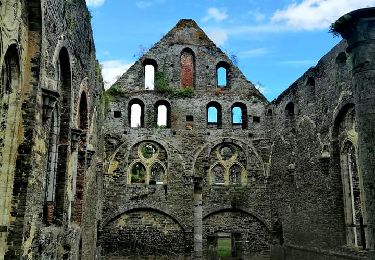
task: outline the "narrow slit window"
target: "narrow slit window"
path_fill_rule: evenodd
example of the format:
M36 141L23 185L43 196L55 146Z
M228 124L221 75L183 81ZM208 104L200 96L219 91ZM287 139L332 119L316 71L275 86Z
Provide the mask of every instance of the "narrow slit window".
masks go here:
M154 90L155 74L155 67L152 65L145 65L145 89L148 90Z

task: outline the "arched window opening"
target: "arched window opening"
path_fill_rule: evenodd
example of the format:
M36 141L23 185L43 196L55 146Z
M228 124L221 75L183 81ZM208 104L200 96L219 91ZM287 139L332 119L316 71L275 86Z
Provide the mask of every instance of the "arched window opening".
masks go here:
M348 233L350 234L349 238L351 244L357 247L362 247L364 250L366 247L366 243L364 223L362 212L361 197L361 193L360 178L358 170L356 155L356 150L354 146L351 142L345 144L343 152L341 155L341 169L347 191L345 200L347 215L349 218L349 229Z
M56 186L56 178L58 154L57 145L58 145L59 125L57 108L55 108L52 114L48 142L47 162L46 171L45 197L44 209L43 214L43 220L45 224L50 224L54 221L55 217L55 208Z
M216 127L220 128L222 125L222 111L221 106L219 103L215 102L211 102L207 104L207 125L209 126Z
M219 62L216 67L217 81L217 87L220 88L226 88L228 85L228 71L229 67L228 63L224 62Z
M349 246L366 248L366 232L367 226L366 219L363 218L366 208L362 199L363 195L363 191L362 176L357 164L357 148L355 144L358 135L355 117L355 106L351 103L347 103L342 108L335 119L332 134L333 141L332 144L332 159L334 163L340 165L339 172L342 178L342 184L346 233L347 243Z
M82 92L79 107L79 126L81 130L85 130L88 129L88 110L87 97L85 92Z
M180 61L181 74L180 77L181 83L181 87L186 88L194 88L195 68L195 61L194 54L192 50L188 48L186 48L181 52Z
M287 119L293 119L295 115L294 104L295 103L290 102L286 105L285 110L285 115Z
M315 79L313 77L309 77L306 83L306 85L311 87L315 87Z
M267 112L267 117L272 117L273 116L273 112L272 109L268 109Z
M58 86L62 95L62 101L60 106L61 110L60 116L60 124L58 154L58 164L56 177L55 216L56 223L61 224L63 219L64 213L64 200L66 193L66 186L67 166L68 158L70 151L68 145L70 136L71 100L71 74L70 59L68 51L65 47L60 50L57 69L58 82Z
M315 89L316 85L315 80L313 77L309 77L306 83L307 88L307 92L310 96L311 99L313 99L315 95Z
M167 158L167 153L163 146L158 143L151 141L144 141L146 142L141 142L134 145L130 152L128 160L129 161L127 183L130 184L139 184L141 183L151 185L167 184L167 173L168 169Z
M218 112L216 107L209 107L208 110L208 119L207 117L208 124L212 124L216 125L218 121Z
M156 102L154 106L155 116L155 123L157 127L161 127L161 128L165 127L166 128L170 128L171 126L171 107L168 101L163 100L159 100L161 101Z
M230 184L241 184L241 178L242 168L237 164L236 164L232 166L229 171Z
M148 90L154 90L155 72L155 67L153 65L149 64L147 65L145 65L145 89Z
M20 81L19 83L20 78L19 76L20 72L19 65L19 59L18 50L16 45L11 45L8 49L5 55L4 60L2 67L1 74L1 90L0 96L3 98L4 94L8 94L14 90L18 88ZM3 101L2 98L1 101Z
M224 174L225 176L225 170L223 166L219 164L218 164L213 167L211 172L212 172L213 183L219 185L224 185L225 183L225 179Z
M241 103L236 103L232 105L231 112L232 122L232 126L239 126L243 129L246 129L247 127L247 110L245 105Z
M339 67L340 68L346 65L347 61L347 54L344 52L340 52L336 58L336 63Z
M149 184L163 184L164 177L165 175L165 171L163 167L160 163L155 163L151 168L150 180Z
M146 169L144 165L142 163L138 162L134 164L131 170L131 183L144 183L146 182L146 178L147 174L146 173Z
M139 127L144 127L144 103L140 100L136 99L129 102L129 111L128 115L129 119L129 123L130 127L136 128Z
M158 115L157 126L165 126L166 128L167 124L167 107L164 105L159 105L158 108Z
M142 109L140 105L138 104L133 104L131 107L131 127L141 127L141 123Z
M82 91L79 106L79 126L82 131L78 149L78 155L76 176L73 176L77 179L72 184L77 186L72 188L75 192L74 196L73 211L72 209L73 215L73 221L77 223L81 223L82 216L83 210L83 201L85 186L86 164L86 151L87 135L86 137L88 126L88 110L87 97L86 92Z

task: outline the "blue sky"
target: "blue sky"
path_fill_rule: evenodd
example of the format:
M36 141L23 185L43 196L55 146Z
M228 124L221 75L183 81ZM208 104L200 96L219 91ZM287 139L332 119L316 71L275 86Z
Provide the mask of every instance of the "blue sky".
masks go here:
M276 97L306 71L310 67L315 65L319 59L341 40L328 33L329 25L339 17L352 10L375 5L375 0L264 0L124 0L86 0L93 17L92 22L98 60L103 66L103 76L108 86L132 64L138 58L140 53L157 42L182 18L190 18L195 20L198 24L219 47L229 54L235 54L238 58L238 66L249 80L258 86L261 91L270 101Z

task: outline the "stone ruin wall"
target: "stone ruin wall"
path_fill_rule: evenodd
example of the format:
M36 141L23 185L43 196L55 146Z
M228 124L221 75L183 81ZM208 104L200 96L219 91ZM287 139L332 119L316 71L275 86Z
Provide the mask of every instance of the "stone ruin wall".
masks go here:
M341 175L342 167L348 164L349 148L354 149L351 159L368 169L372 168L358 159L359 142L357 133L366 129L362 121L358 125L358 97L353 86L365 87L371 76L363 84L351 74L360 71L359 60L368 56L347 54L348 43L343 40L274 101L268 102L242 74L220 49L216 47L192 20L183 20L121 77L112 89L104 94L100 68L96 60L89 13L84 1L26 1L6 0L0 7L1 19L0 23L1 105L0 141L1 145L0 206L0 259L117 259L125 256L130 259L140 256L174 257L201 254L206 258L213 256L217 238L229 236L241 245L235 250L246 259L369 259L369 252L352 246L353 241L362 239L348 223L347 184ZM47 175L50 159L51 129L58 129L59 142L52 154L58 154L55 202L46 205ZM170 87L165 92L144 90L144 68L146 64L156 65L157 71L162 71ZM161 173L157 181L148 174L145 183L131 183L131 168L137 163L143 165L149 174L157 164ZM145 115L141 128L130 128L130 105L141 100ZM156 127L156 107L159 103L168 106L169 120L166 128ZM215 125L207 124L207 104L221 105L221 120ZM247 108L242 125L231 125L231 107L236 104ZM220 64L227 69L227 90L217 90L216 69ZM223 165L222 183L214 184L215 165ZM370 236L372 220L363 215L366 237L373 244ZM157 154L144 154L145 144L155 148ZM52 127L54 115L51 111L57 111L59 127ZM183 73L180 69L180 54L186 53ZM365 208L362 198L356 198L355 206ZM184 88L193 87L193 93L179 91L181 84ZM57 105L55 110L48 106L52 99ZM236 169L237 177L232 180L231 170ZM361 114L368 104L360 104ZM371 90L365 95L371 101ZM371 200L366 208L372 210ZM356 174L363 176L362 168ZM361 184L357 188L364 194Z
M98 105L103 86L98 63L95 59L95 51L90 22L90 15L84 1L19 1L7 0L1 4L1 64L10 64L12 80L6 81L2 74L2 105L8 109L2 111L2 124L6 126L2 140L6 140L1 152L4 159L1 172L0 201L1 214L0 225L0 259L63 259L78 258L79 253L83 259L93 259L96 252L96 225L92 225L99 218L100 176L96 173L101 170L101 126L102 108ZM60 141L55 152L59 152L58 169L66 169L60 182L58 199L61 203L60 215L56 218L49 214L49 218L54 218L53 222L47 224L43 219L45 204L47 155L49 143L49 134L52 122L51 115L46 113L49 108L46 104L46 95L56 100L56 105L60 121L59 130ZM82 116L87 116L87 124L85 145L80 152L85 158L85 150L97 152L84 170L77 170L77 155L72 148L74 142L71 135L71 129L80 128L79 121ZM72 189L74 176L77 171L83 175L84 196L78 204ZM82 93L85 93L87 111L79 116ZM72 221L75 215L82 215L82 221Z

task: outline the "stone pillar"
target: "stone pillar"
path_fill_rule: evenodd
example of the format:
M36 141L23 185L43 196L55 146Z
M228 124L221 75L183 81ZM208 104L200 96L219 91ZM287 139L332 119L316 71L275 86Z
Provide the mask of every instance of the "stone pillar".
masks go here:
M202 253L202 229L203 231L202 222L203 213L202 206L202 179L200 178L195 178L194 181L194 259L201 259L203 258Z
M371 252L371 259L375 259L375 161L375 8L367 8L357 10L345 15L333 24L332 32L341 34L343 38L348 41L348 49L352 62L353 68L352 73L354 89L356 118L358 129L358 165L363 175L363 184L365 199L365 207L367 223L367 245Z

